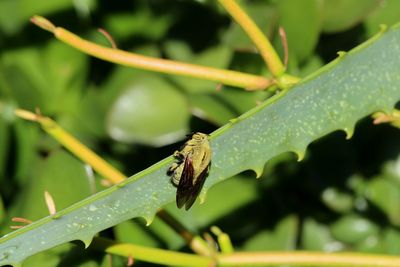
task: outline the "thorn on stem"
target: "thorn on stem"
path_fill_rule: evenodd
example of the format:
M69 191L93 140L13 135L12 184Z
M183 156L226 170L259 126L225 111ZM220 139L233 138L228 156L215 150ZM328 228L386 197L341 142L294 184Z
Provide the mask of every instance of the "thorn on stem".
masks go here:
M38 117L42 117L42 115L41 111L39 107L35 107L35 112Z
M56 208L54 200L50 193L48 191L44 191L44 195L46 204L50 215L54 215L56 212Z
M10 220L13 222L17 222L25 224L26 225L14 225L10 226L10 228L16 230L14 229L19 229L27 225L32 223L32 221L28 219L20 217L14 217Z
M210 234L206 232L206 233L203 234L203 238L205 239L207 243L209 248L211 248L211 250L214 254L218 249L218 245L217 243Z
M98 30L108 41L111 45L111 46L113 49L117 49L116 43L112 37L107 31L102 28L98 28Z
M127 267L133 266L134 262L134 258L130 255L129 254L127 265Z
M103 178L100 182L101 185L105 187L109 187L113 185L109 180L104 179Z
M286 33L283 27L279 27L279 34L281 38L282 45L284 52L284 64L285 68L287 67L289 54L288 50L288 46Z

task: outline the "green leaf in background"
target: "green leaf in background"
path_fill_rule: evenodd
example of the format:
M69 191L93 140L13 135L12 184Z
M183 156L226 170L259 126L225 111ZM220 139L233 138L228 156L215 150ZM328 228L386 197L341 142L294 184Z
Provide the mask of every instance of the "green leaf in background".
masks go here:
M388 227L384 232L383 237L385 241L386 247L385 251L390 254L395 255L399 255L400 253L400 233L399 229L396 229L392 227Z
M265 1L242 1L241 5L245 10L246 12L263 32L266 36L271 37L273 33L275 25L278 19L279 14L274 6L270 4ZM228 30L224 33L223 38L223 42L233 49L250 49L254 48L254 45L246 34L240 26L236 23L232 21L230 25Z
M399 210L400 204L400 188L399 184L394 181L387 179L380 179L377 177L368 182L366 189L366 198L383 211L387 216L389 220L393 225L400 226L400 214Z
M396 0L386 0L379 2L379 6L368 16L364 22L365 27L368 35L369 36L375 35L374 34L379 31L379 25L386 24L384 25L390 26L394 24L399 21L400 1Z
M301 243L302 248L306 250L325 251L331 252L336 251L343 249L344 245L340 242L337 241L333 238L329 228L324 224L317 221L311 218L306 218L303 223L303 227Z
M36 125L30 122L20 121L22 120L17 120L13 126L16 140L14 149L17 151L15 160L16 168L15 174L14 174L17 179L18 183L22 184L28 180L32 169L32 164L35 160L36 154L36 146L40 139L40 128Z
M338 240L342 242L350 244L354 244L365 240L372 236L376 235L378 233L379 229L377 225L365 218L355 215L350 214L340 218L340 219L331 226L332 235Z
M180 218L184 224L186 226L194 232L220 220L235 210L243 208L250 203L258 198L258 184L254 182L254 180L241 175L237 175L219 185L215 186L207 195L207 201L201 205L194 205L190 213L184 212L186 211L176 209L176 204L174 203L169 204L166 208L170 213Z
M47 90L45 102L48 103L48 112L57 114L62 113L66 113L74 111L81 97L81 92L84 87L88 70L88 56L60 42L54 40L49 43L43 50L41 54L42 68L40 68L46 79L51 85L51 90Z
M175 60L205 66L225 69L228 65L232 55L232 50L225 45L221 45L214 47L208 49L199 53L195 53L185 44L181 42L172 41L165 43L164 48L165 52L169 58ZM185 92L194 93L207 93L216 91L217 83L204 80L189 78L177 76L171 76L170 79L177 83L179 87L183 89Z
M12 94L11 96L16 100L20 107L31 110L33 110L38 106L43 112L47 111L46 105L51 103L45 103L45 96L49 87L49 82L47 79L45 74L40 67L42 63L41 53L33 47L17 49L3 53L0 57L2 68L4 82L7 87L9 87L8 91Z
M2 224L5 217L5 211L3 201L0 193L0 225Z
M187 101L181 93L164 79L156 77L149 79L139 79L126 87L125 91L116 99L108 114L107 123L108 134L115 140L122 142L130 143L134 142L154 146L159 146L172 143L183 138L188 130L189 114L187 113L188 107Z
M0 149L0 184L4 180L6 172L8 154L10 149L10 139L11 135L10 130L11 132L10 122L6 121L6 119L2 116L0 116L0 147L3 149Z
M108 16L104 22L108 32L110 32L115 39L124 41L134 36L144 37L153 40L158 40L165 35L171 24L174 20L172 14L157 12L159 13L152 13L149 2L139 1L135 1L140 3L140 7L135 9L133 12L120 13L116 13L110 16Z
M30 167L35 166L31 171L29 176L30 180L28 181L29 185L23 188L18 199L10 209L9 216L12 217L14 216L27 218L31 220L36 220L48 215L48 211L44 199L44 192L48 191L53 197L57 210L60 210L92 194L90 188L89 180L83 165L75 158L63 150L53 152L46 158L37 158L31 161ZM31 163L36 161L36 165Z
M59 12L74 8L79 15L84 16L88 16L91 10L93 10L96 6L96 1L92 0L78 0L74 1L68 0L46 1L24 0L2 0L0 3L0 30L8 35L11 35L17 33L24 26L29 23L29 18L34 14L48 15L55 12Z
M353 207L353 198L351 194L343 192L333 187L332 187L325 189L322 193L322 202L326 205L331 209L339 213L345 213L350 212Z
M324 32L328 32L330 33L342 31L350 28L354 26L359 23L373 11L379 5L380 1L378 0L351 0L353 1L345 0L323 0L323 21L322 28Z
M282 0L278 1L275 1L280 15L279 25L285 30L287 36L289 52L289 60L291 60L293 56L297 58L300 63L310 56L316 47L320 31L322 18L321 13L322 8L321 1L317 0L304 0L300 1L296 0ZM300 13L299 10L303 10Z
M63 257L68 251L69 250L74 247L72 244L68 243L60 246L58 246L47 251L40 253L28 258L24 263L23 266L33 266L50 267L59 266L60 262Z
M87 64L87 56L53 39L48 46L39 50L34 47L20 49L10 50L0 56L1 67L3 72L2 77L10 95L16 100L20 107L30 110L34 110L38 107L43 113L51 114L74 110L77 103L80 98L80 90L82 90L86 76Z
M243 247L244 250L252 251L269 250L294 250L296 243L296 236L298 229L298 221L296 216L290 215L278 221L273 230L267 230L261 231L255 236L249 238L246 242Z

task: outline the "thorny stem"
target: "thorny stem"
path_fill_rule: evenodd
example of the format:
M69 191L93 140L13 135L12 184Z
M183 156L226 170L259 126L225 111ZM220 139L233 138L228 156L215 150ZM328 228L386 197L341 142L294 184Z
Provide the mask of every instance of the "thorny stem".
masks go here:
M114 184L118 183L126 179L127 177L116 169L87 147L81 143L74 137L62 128L54 121L47 117L21 109L16 109L15 114L19 117L28 120L38 122L46 132L54 138L65 147L84 162L88 164L101 175ZM165 210L160 210L157 214L160 218L181 235L192 249L194 251L202 255L209 254L207 245L202 241L200 237L194 235L181 224L181 223Z
M60 27L56 27L43 17L35 16L30 20L35 24L40 27L53 33L56 38L89 55L111 62L131 67L158 72L185 76L213 81L224 84L243 88L247 90L258 90L265 89L275 84L275 80L268 79L264 77L235 71L214 68L179 62L171 60L161 59L144 56L117 49L101 46L83 39L65 29Z

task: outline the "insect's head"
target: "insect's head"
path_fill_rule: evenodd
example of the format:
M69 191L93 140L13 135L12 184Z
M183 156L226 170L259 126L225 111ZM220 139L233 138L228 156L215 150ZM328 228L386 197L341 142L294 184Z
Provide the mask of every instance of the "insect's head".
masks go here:
M193 135L191 137L192 140L198 141L202 141L207 139L208 137L208 135L203 133L197 132L195 133L193 133Z

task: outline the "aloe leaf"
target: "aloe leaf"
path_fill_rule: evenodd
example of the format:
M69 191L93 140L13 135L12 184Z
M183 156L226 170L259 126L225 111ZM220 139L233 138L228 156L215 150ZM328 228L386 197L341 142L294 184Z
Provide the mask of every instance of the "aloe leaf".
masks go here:
M333 131L341 129L351 136L356 122L367 115L377 111L390 112L400 97L400 30L398 26L376 36L348 53L341 53L337 59L305 79L295 87L270 99L261 105L251 110L213 133L211 137L211 144L213 152L211 169L202 194L204 201L205 191L213 185L242 171L252 168L259 175L266 161L283 152L292 151L302 158L309 143ZM27 257L41 251L72 240L82 240L87 246L97 232L134 217L143 217L150 223L157 209L175 199L175 189L166 173L167 169L173 160L172 156L137 174L120 184L98 193L59 212L55 215L49 216L5 236L0 239L0 264L19 264Z

